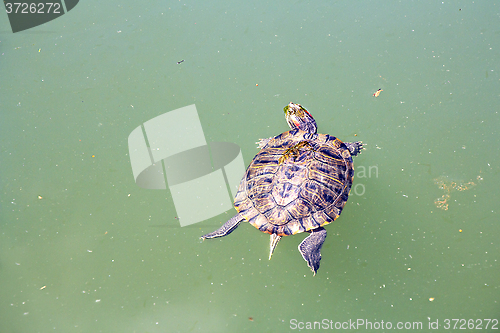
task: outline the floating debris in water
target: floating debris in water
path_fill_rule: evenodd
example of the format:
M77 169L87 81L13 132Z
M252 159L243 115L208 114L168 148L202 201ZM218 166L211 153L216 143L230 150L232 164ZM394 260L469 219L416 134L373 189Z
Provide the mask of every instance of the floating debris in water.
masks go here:
M459 181L454 181L450 180L447 176L441 176L434 179L434 184L438 185L439 189L446 191L442 196L434 201L436 207L444 210L448 210L449 206L449 201L451 197L450 194L455 191L464 191L468 189L477 185L474 181L465 182ZM483 179L481 176L477 176L477 181L481 181Z

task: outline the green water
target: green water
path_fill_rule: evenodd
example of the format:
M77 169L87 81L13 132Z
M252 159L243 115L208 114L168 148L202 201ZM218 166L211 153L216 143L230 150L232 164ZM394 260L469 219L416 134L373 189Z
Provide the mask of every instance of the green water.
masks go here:
M498 202L500 178L498 138L500 99L500 3L493 1L315 1L242 2L220 1L119 2L82 0L70 13L36 28L13 34L5 14L0 20L1 181L0 244L0 332L298 332L293 323L368 321L376 327L359 326L359 330L386 332L388 327L376 329L377 323L422 323L422 331L429 331L429 323L439 321L439 331L444 332L447 319L474 319L473 326L496 332L484 319L500 319ZM269 236L244 223L228 237L202 242L198 238L232 217L235 210L181 229L169 191L140 189L135 183L129 160L127 138L132 130L148 120L169 111L195 103L208 142L233 142L240 146L246 165L257 152L254 141L288 130L281 109L291 101L304 105L316 117L320 132L334 135L345 141L362 140L368 147L355 161L357 186L338 221L328 226L319 272L314 278L296 248L305 235L282 238L271 261L267 261ZM383 91L377 99L371 95L380 87ZM462 321L455 328L471 328Z

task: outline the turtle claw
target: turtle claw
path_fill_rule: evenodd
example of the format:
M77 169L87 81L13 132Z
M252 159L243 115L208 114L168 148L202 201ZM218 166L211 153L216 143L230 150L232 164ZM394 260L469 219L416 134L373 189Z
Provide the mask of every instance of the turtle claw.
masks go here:
M359 141L355 142L346 142L344 143L352 156L356 156L363 149L363 145L362 141Z

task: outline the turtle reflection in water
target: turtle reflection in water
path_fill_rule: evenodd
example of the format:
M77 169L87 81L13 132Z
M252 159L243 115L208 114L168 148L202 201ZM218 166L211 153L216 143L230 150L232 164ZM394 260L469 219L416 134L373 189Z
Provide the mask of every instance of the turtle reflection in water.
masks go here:
M478 185L472 181L466 182L458 181L454 181L450 180L448 176L441 176L434 179L434 183L441 189L446 192L439 198L434 201L436 207L444 210L448 210L449 206L449 201L451 197L450 194L455 191L464 191L476 185ZM481 181L482 177L477 175L477 181Z
M326 236L326 231L323 227L338 218L348 198L354 174L352 156L356 156L363 147L361 142L345 143L333 136L317 133L317 125L310 113L299 104L291 103L284 108L285 116L291 130L274 137L260 140L259 144L260 152L255 156L242 179L234 201L234 205L238 213L217 230L201 237L203 239L221 237L230 234L243 221L247 221L261 231L270 234L270 258L281 237L306 232L310 235L297 246L302 256L315 275L320 265L321 256L320 251Z

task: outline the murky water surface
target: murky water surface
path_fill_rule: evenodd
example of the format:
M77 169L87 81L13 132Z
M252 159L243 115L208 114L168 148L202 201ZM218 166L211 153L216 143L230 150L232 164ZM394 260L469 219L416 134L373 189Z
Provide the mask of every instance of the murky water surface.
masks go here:
M355 322L359 330L386 332L399 326L427 332L430 325L439 325L439 331L447 331L447 324L490 331L500 318L499 227L498 203L500 178L498 137L500 101L500 5L494 1L358 1L236 2L228 1L121 1L82 1L66 15L36 28L12 34L5 14L0 22L1 170L0 243L0 332L282 332L326 328L333 330ZM271 261L267 261L269 236L244 223L228 237L201 242L199 238L234 215L235 209L182 228L170 191L139 188L134 182L128 148L128 136L136 127L161 114L195 103L207 142L232 142L239 146L246 166L257 152L255 141L287 131L282 108L291 101L304 105L316 118L320 132L331 134L345 141L362 140L368 148L355 159L356 175L351 195L341 217L328 227L318 274L314 278L296 248L305 235L282 238Z

